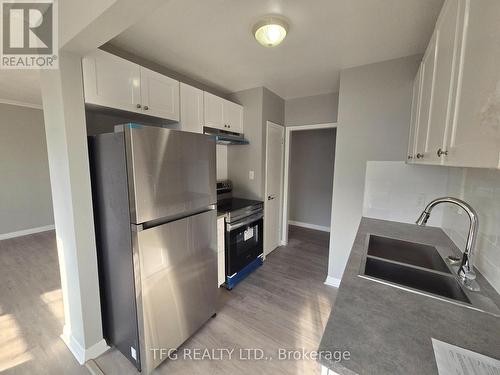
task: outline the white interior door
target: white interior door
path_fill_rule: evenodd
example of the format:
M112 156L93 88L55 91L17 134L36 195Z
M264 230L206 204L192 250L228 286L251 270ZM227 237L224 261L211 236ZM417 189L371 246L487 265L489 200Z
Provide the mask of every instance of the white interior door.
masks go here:
M282 194L283 172L284 127L267 121L266 140L266 178L265 191L266 193L264 207L265 211L264 222L264 252L266 256L280 245L281 239L281 224Z

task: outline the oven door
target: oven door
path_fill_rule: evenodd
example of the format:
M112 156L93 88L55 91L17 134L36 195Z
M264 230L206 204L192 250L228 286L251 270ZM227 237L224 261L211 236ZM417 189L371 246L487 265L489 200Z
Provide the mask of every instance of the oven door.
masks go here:
M226 223L226 276L232 276L254 260L263 253L263 213L259 213L247 217L233 223Z

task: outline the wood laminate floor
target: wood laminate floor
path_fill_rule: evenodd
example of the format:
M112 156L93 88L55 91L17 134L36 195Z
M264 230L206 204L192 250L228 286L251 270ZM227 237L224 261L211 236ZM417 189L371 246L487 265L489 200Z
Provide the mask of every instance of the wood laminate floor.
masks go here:
M59 337L63 330L64 316L60 278L55 235L54 231L42 233L0 241L0 373L20 375L30 374L62 374L89 375L88 370L79 364Z
M335 297L336 289L323 284L327 274L328 254L328 233L290 226L289 246L279 248L270 254L262 266L231 291L221 290L218 314L203 327L179 349L177 360L167 360L156 370L154 374L260 374L320 374L320 366L313 360L279 360L279 349L296 351L300 353L317 349ZM63 309L54 232L47 232L9 240L0 241L0 372L10 374L88 374L86 368L79 365L59 337L63 324ZM138 374L134 367L116 350L112 349L94 361L106 375L117 375ZM197 348L202 354L206 348L220 354L219 349L234 350L230 361L226 352L223 360L199 360L183 358L184 353L194 353ZM255 354L274 358L271 360L245 360L249 352L239 349L256 349Z

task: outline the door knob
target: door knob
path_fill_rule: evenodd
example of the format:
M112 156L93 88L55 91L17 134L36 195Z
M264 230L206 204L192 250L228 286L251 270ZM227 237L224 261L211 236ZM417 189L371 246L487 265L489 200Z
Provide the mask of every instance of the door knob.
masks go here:
M148 105L144 106L144 110L148 110L150 108L147 106Z
M137 104L136 107L136 108L140 109L141 108L141 104Z

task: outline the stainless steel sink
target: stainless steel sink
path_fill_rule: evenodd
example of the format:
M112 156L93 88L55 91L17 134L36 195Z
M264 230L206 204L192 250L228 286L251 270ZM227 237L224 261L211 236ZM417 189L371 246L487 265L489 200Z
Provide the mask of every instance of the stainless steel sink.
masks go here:
M370 234L367 255L390 260L406 264L420 267L446 273L451 273L448 267L435 247L423 244L409 242Z
M465 294L456 279L452 276L430 272L420 269L389 262L374 258L367 257L365 267L364 274L373 277L397 284L437 295L457 301L470 304L470 300Z
M359 276L377 282L411 292L416 293L492 314L500 317L500 309L487 293L470 291L462 288L457 278L458 265L449 267L443 257L453 254L451 249L440 249L442 254L435 247L372 234L367 234L365 245L366 252L362 260Z

